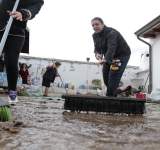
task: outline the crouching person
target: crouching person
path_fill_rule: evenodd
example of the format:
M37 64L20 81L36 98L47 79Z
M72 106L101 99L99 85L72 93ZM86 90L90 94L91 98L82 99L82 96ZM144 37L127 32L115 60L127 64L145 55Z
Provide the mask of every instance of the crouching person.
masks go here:
M42 85L42 86L46 87L45 88L43 96L48 96L48 94L49 88L51 83L54 83L54 81L56 77L57 75L58 77L58 69L61 65L61 63L60 62L56 62L51 66L47 67L46 71L43 76Z

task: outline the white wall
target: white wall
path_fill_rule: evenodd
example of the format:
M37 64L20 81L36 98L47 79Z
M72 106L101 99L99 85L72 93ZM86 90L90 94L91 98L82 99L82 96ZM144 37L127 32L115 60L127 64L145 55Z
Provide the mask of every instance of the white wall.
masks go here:
M155 38L157 39L153 39L152 42L152 57L153 55L152 59L153 63L152 61L152 69L153 67L152 71L153 79L152 77L153 85L153 90L157 89L155 88L160 88L160 35Z
M60 61L62 64L58 71L62 78L64 82L64 84L68 83L73 85L77 88L82 85L86 86L91 85L92 80L95 79L102 79L101 74L101 66L97 65L97 64L82 62L76 62L60 60ZM52 60L48 59L33 58L25 57L21 56L20 60L18 60L22 63L27 63L27 65L32 64L32 66L29 70L29 72L30 72L33 84L36 84L41 85L42 80L42 76L44 71L46 67L47 66L52 64ZM56 78L55 83L58 84L59 82L60 86L62 84L59 78Z
M148 70L149 68L149 56L148 58L149 51L145 50L147 51L145 51L141 53L140 66L140 70L145 71L143 70Z
M127 67L124 72L121 80L124 84L124 86L131 85L133 87L137 88L137 84L136 84L132 81L137 78L136 74L139 70L139 68L138 67L128 66Z
M103 82L102 73L102 68L101 66L94 63L81 62L71 61L59 60L62 64L60 68L59 69L59 73L61 76L64 82L64 84L68 84L72 85L77 89L79 89L80 86L85 86L86 89L88 86L92 86L92 80L97 79L101 80L102 85L103 89L105 87ZM29 68L29 72L31 76L31 80L33 85L37 85L40 87L41 87L42 81L42 76L45 70L46 66L51 65L53 62L53 60L49 59L34 57L25 56L21 56L19 62L24 63L28 64L27 65L31 64L33 65ZM127 66L122 78L123 86L124 87L131 85L135 87L136 88L137 84L133 85L133 84L132 80L136 78L137 77L136 74L139 70L139 68L137 67L131 66ZM63 85L60 79L58 78L56 78L55 83L55 87L63 87ZM0 85L2 81L3 82L4 82L4 77L3 73L2 76L0 73ZM21 80L17 83L21 84ZM1 84L4 85L3 83Z
M99 65L92 63L80 62L72 61L68 61L60 60L62 63L61 67L59 68L59 72L61 76L64 81L64 83L70 83L77 87L77 88L82 85L87 85L87 79L90 86L92 81L94 79L100 79L102 82L103 84L102 71L102 67ZM36 81L39 83L37 84L41 84L42 77L43 71L47 65L51 64L52 62L52 60L48 59L44 59L28 57L21 57L20 60L20 62L24 62L28 64L32 64L32 66L29 71L32 77L33 83ZM126 68L122 78L122 82L124 83L124 86L131 85L133 84L132 79L134 79L138 76L136 74L139 70L139 68L134 66L127 66L127 68ZM55 82L60 83L62 82L60 81L58 77Z

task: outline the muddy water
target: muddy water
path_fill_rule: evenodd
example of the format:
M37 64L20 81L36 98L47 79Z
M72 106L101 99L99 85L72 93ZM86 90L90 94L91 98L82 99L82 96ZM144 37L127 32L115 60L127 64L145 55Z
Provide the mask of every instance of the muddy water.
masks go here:
M54 100L50 100L39 98L26 98L22 97L17 105L12 107L13 112L15 117L15 120L23 122L23 126L20 126L17 133L12 133L6 130L0 129L0 150L123 150L151 150L149 149L160 150L160 104L147 104L147 113L143 116L110 115L98 114L79 114L66 112L62 109L64 101L55 99Z

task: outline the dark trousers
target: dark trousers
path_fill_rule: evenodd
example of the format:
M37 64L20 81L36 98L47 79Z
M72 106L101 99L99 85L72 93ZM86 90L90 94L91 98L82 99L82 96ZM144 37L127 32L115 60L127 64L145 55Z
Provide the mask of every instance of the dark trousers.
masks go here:
M28 84L28 80L26 79L22 79L22 84Z
M131 56L127 56L119 58L121 61L121 65L119 69L120 70L114 71L113 72L110 68L110 65L105 63L104 65L103 63L103 78L104 82L107 87L106 97L107 96L112 96L116 97L117 95L117 89L119 85L119 83L123 74L124 71L127 65L128 61L130 57Z
M4 51L3 49L4 56L4 60L6 68L8 84L8 90L14 90L15 92L17 83L18 75L18 61L20 52L24 44L25 39L24 37L14 36L8 36L7 40L5 44ZM0 34L1 38L2 36L2 34Z

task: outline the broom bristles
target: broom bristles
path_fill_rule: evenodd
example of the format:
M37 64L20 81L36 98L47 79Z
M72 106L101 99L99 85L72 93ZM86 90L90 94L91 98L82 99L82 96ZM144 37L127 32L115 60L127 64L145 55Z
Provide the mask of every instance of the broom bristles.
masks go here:
M3 106L1 107L0 108L0 120L1 122L10 121L11 119L11 115L12 117L10 107L8 106Z
M9 106L8 102L5 101L0 99L0 122L2 122L11 120L12 115L11 113L10 104Z
M98 112L117 113L136 114L143 114L145 110L145 100L139 100L131 98L121 98L109 97L95 96L91 96L69 95L64 95L61 97L65 99L64 108L64 109L74 111L79 111L77 112L83 111L87 112L91 111Z

